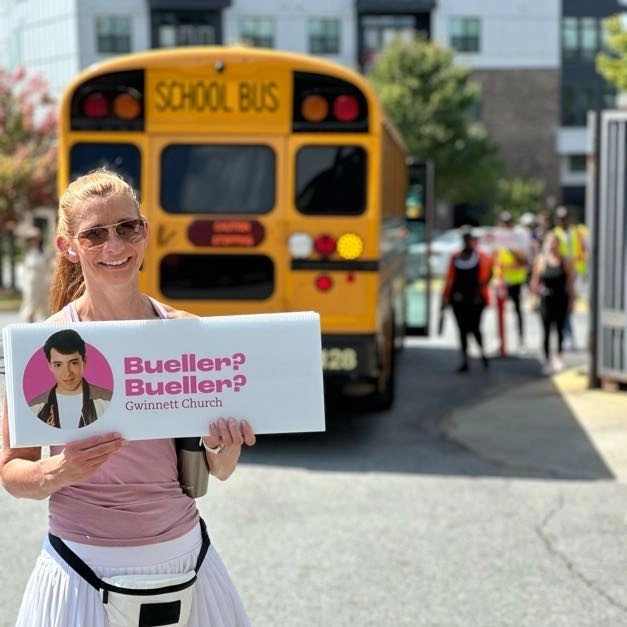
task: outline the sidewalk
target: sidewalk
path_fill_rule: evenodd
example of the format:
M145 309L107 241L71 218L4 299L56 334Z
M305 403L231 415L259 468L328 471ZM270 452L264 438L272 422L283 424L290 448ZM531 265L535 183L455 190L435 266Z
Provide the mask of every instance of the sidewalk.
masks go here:
M588 390L587 374L584 368L572 368L550 378L539 378L489 398L473 407L454 412L446 424L447 436L494 463L550 474L557 478L590 480L607 479L627 484L627 391Z

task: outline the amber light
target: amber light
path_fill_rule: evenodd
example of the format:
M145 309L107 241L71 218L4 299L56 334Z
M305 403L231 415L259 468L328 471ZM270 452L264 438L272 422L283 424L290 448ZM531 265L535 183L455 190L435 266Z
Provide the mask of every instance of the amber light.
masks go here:
M94 92L85 97L83 104L83 110L86 117L97 118L105 117L108 112L108 104L107 100L103 94L98 92Z
M332 236L328 235L321 235L316 238L314 242L314 248L316 252L320 255L324 256L328 256L334 253L336 249L336 240Z
M113 103L113 109L116 116L122 119L129 120L137 118L140 114L141 108L139 100L131 94L127 93L117 95Z
M301 114L305 120L313 122L319 122L323 120L327 117L329 107L326 99L319 95L310 95L305 97L301 104Z
M354 96L346 95L340 95L335 100L333 104L333 113L336 119L342 122L352 122L359 116L359 104Z
M327 275L319 275L315 281L316 286L319 291L328 291L332 288L333 282L331 277Z
M359 258L362 254L364 249L364 244L361 238L356 233L348 233L341 235L337 242L337 252L343 259L352 260Z

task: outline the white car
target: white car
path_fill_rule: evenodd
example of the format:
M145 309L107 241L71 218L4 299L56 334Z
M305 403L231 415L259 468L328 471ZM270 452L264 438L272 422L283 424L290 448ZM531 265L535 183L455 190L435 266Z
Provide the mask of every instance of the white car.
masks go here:
M462 237L460 229L451 229L441 233L432 239L429 249L429 254L428 258L431 277L442 277L446 275L451 255L462 248ZM423 242L408 245L407 272L408 277L412 279L424 277L426 273L427 243ZM489 252L490 248L489 235L490 229L485 227L477 227L472 230L479 235L479 246Z

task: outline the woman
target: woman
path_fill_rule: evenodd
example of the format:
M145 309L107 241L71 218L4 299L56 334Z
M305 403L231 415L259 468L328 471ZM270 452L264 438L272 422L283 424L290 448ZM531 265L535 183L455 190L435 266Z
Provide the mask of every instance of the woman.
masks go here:
M533 268L530 289L539 296L539 310L543 327L543 342L544 362L542 368L542 373L548 375L562 370L564 366L562 356L564 323L567 316L571 313L574 301L574 292L575 270L571 258L563 255L560 250L560 241L554 232L548 232L544 237L542 253L537 257ZM551 357L551 328L555 328L557 335L557 354L552 362Z
M482 311L489 302L488 286L492 276L493 263L492 258L477 247L477 237L468 227L462 231L463 243L463 249L452 256L449 265L442 300L442 308L451 305L458 326L462 357L462 362L457 371L461 373L469 372L468 335L473 335L479 347L484 368L488 367L489 363L484 351L482 334L480 330Z
M201 545L201 523L194 499L183 493L178 480L174 439L125 441L118 432L99 435L51 448L49 457L42 458L41 448L10 448L6 401L3 424L4 447L0 464L0 477L5 488L14 496L38 499L49 498L49 528L100 577L141 573L176 574L194 569ZM153 300L139 290L139 274L149 231L132 188L117 175L106 170L97 170L78 179L70 185L60 199L57 239L57 263L51 289L52 322L187 318L191 315ZM47 538L27 586L17 622L17 627L108 627L102 597L59 556ZM250 625L239 597L216 551L210 545L194 585L189 625L195 627L242 627ZM232 419L212 421L203 440L210 473L224 481L235 469L243 444L253 445L256 439L249 422Z

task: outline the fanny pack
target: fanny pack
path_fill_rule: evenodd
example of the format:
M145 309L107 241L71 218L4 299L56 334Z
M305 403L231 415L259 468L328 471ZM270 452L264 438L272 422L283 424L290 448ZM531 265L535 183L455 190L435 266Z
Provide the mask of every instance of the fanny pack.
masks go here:
M204 519L200 518L202 542L195 569L181 574L143 574L121 575L99 578L87 564L58 537L49 532L48 537L52 546L68 565L99 592L111 627L162 627L169 626L184 627L189 620L194 584L210 544Z

